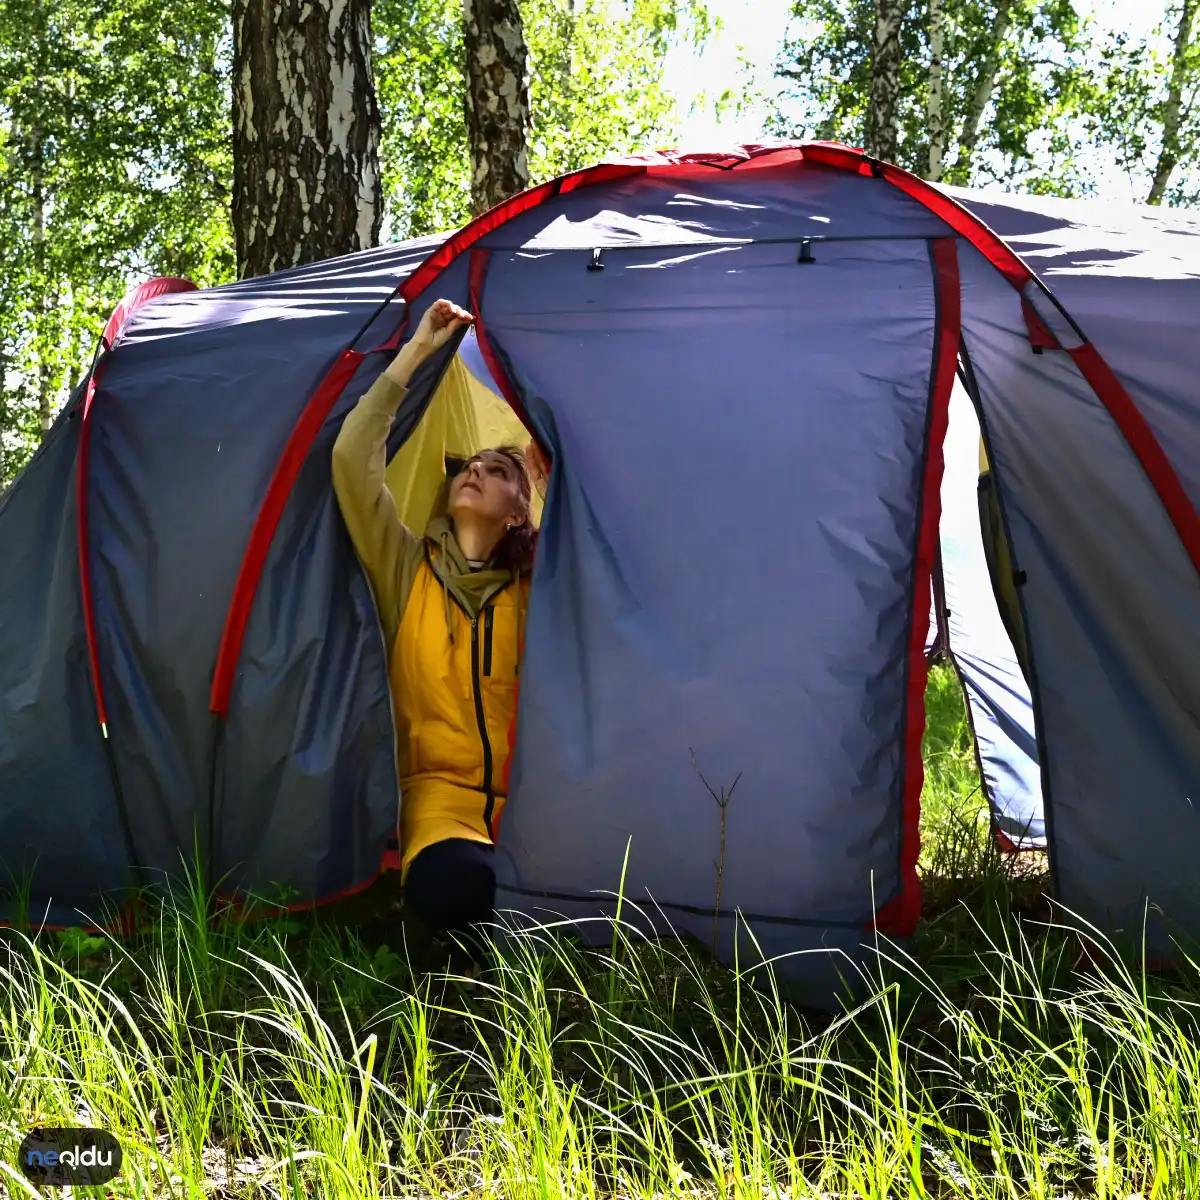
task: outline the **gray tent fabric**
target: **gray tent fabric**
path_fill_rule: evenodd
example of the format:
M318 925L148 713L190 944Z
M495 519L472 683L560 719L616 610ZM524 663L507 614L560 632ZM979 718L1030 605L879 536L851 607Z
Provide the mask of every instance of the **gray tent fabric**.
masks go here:
M738 781L726 811L721 907L731 928L737 911L806 926L863 928L898 889L904 698L911 624L913 549L934 348L935 304L928 248L922 240L822 246L819 264L799 267L793 245L754 245L705 253L623 250L594 273L577 253L542 253L532 263L513 253L493 257L480 318L509 363L530 411L543 414L560 469L543 531L529 617L511 807L501 832L502 881L514 899L533 894L560 898L618 889L628 845L627 876L676 923L706 936L712 923L723 820L703 781L719 791ZM647 394L687 397L686 416L644 403ZM856 344L859 370L846 371L840 339ZM821 849L854 846L855 867Z
M129 859L89 678L76 548L75 452L78 424L64 410L15 485L0 498L0 553L6 569L0 573L0 800L3 816L4 852L0 888L10 897L0 911L5 919L57 925L78 923L77 906L90 904L99 892L119 892L129 878Z
M1054 197L1005 195L946 187L946 191L998 233L1046 283L1100 351L1130 393L1195 505L1200 506L1200 426L1192 396L1200 365L1200 309L1195 300L1200 281L1200 218L1178 210L1089 200L1064 200Z
M224 887L302 903L363 885L377 872L395 817L398 792L384 651L372 602L330 494L328 456L338 421L387 359L369 355L326 426L292 493L266 567L266 584L253 610L223 737L207 705L226 610L253 521L288 436L323 370L401 280L441 239L428 240L205 291L159 298L133 315L108 359L94 405L88 494L89 536L99 657L118 786L129 812L137 855L150 883L180 874L204 852L214 808L221 834L209 872ZM35 915L50 903L50 924L100 921L102 905L134 882L130 857L120 852L120 830L83 648L73 486L79 410L71 409L36 462L5 497L0 516L0 546L6 562L29 562L29 569L8 575L0 632L0 733L4 827L38 864L32 883ZM40 665L42 683L27 658L36 646L67 653L70 681ZM63 839L44 813L79 811L75 838ZM398 304L370 332L377 342L399 321ZM415 420L429 387L415 386L405 419ZM64 514L52 537L46 525L56 507ZM9 872L24 871L23 859L10 855Z
M1070 479L1085 490L1072 503L1091 510L1075 514L1122 545L1119 565L1102 581L1094 569L1092 591L1067 601L1066 623L1086 622L1094 605L1123 598L1130 624L1108 633L1122 652L1102 652L1104 686L1092 695L1082 672L1072 673L1069 695L1043 687L1044 739L1049 747L1047 819L1055 838L1051 857L1063 903L1089 913L1104 928L1123 929L1132 940L1145 936L1151 955L1169 957L1168 930L1196 932L1196 902L1180 873L1196 847L1196 722L1194 702L1170 682L1189 667L1194 634L1187 634L1186 602L1180 626L1161 625L1162 609L1188 596L1185 565L1176 584L1161 564L1141 580L1165 591L1158 602L1142 609L1132 598L1146 593L1125 580L1139 558L1133 544L1145 535L1123 512L1131 497L1109 507L1112 481L1088 478L1073 460ZM1193 389L1200 363L1200 220L1176 210L1110 203L945 189L997 232L1045 280L1117 374L1152 430L1193 503L1200 504L1200 412ZM1170 720L1170 733L1155 728L1157 716L1134 701L1144 683L1159 692L1159 720ZM1026 774L1029 762L1014 748L1005 761L1014 775ZM997 480L1014 508L1020 503L1006 471ZM1077 710L1065 731L1054 719L1063 706ZM1116 775L1097 781L1112 759L1120 760ZM1068 659L1074 648L1067 641L1055 648ZM1089 768L1075 770L1076 754L1088 758ZM1147 750L1123 754L1135 741ZM1056 793L1056 778L1064 780L1065 796ZM1063 852L1062 837L1072 841L1072 852ZM1042 676L1048 668L1039 659L1034 666ZM1092 753L1107 736L1105 753ZM1196 609L1191 607L1190 628L1195 629ZM1088 735L1075 737L1081 721Z
M1193 500L1200 503L1200 424L1190 394L1200 366L1200 311L1193 297L1200 277L1200 221L1184 212L1093 200L1066 200L946 187L945 191L993 229L1041 275L1099 348L1134 397ZM956 391L947 441L942 528L943 560L948 589L969 592L950 604L956 657L963 678L997 828L1023 849L1044 845L1041 785L1031 698L994 607L985 598L986 573L971 496L974 466L967 429L974 419Z
M661 921L742 956L736 912L767 955L792 955L783 969L826 987L870 938L875 918L914 898L910 857L916 812L927 579L917 545L939 487L945 396L933 386L947 282L930 242L952 238L961 267L962 343L995 459L1029 633L1048 844L1060 901L1108 929L1132 931L1148 898L1165 911L1151 945L1166 954L1168 929L1200 926L1193 799L1200 763L1197 565L1123 432L1063 349L1033 354L1009 253L923 186L847 150L759 148L702 162L659 157L546 187L464 232L150 303L133 315L109 356L92 414L88 548L115 784L90 713L70 497L77 434L70 418L0 507L0 553L31 565L0 592L0 819L30 842L36 905L87 910L132 881L113 812L120 787L143 869L170 875L200 847L223 886L304 903L366 885L379 867L399 802L385 656L372 601L331 498L328 454L340 420L387 359L378 347L440 295L477 307L481 348L555 460L528 620L510 800L498 837L501 904L530 916L611 912L613 890ZM1106 259L1107 228L1043 202L963 197L1032 256L1122 381L1194 500L1200 495L1200 413L1190 389L1200 338L1184 338L1192 240L1180 234L1169 251L1138 249L1139 223ZM54 806L98 814L69 848L31 819ZM448 351L417 380L393 433L397 446L419 420ZM30 660L35 645L64 647L68 667ZM997 776L1022 753L1017 737L996 755ZM1187 345L1149 329L1157 311ZM724 816L705 785L729 793ZM228 708L209 711L223 679ZM336 363L350 381L321 384Z
M797 168L763 166L747 171L716 171L710 167L684 163L661 171L652 170L594 188L582 188L557 197L513 218L483 238L479 245L531 255L554 250L590 251L597 247L688 247L715 241L729 243L781 239L794 246L803 238L839 238L901 240L946 236L947 226L919 202L891 188L863 188L859 179L836 170L802 164ZM804 186L797 188L797 173L804 175Z
M1190 637L1200 606L1200 579L1134 455L1068 357L1060 353L1032 356L1014 296L995 287L980 256L964 253L964 341L978 380L997 484L1004 498L1016 568L1026 573L1022 596L1044 736L1048 828L1058 894L1065 906L1102 927L1138 938L1148 918L1147 942L1155 954L1169 952L1166 928L1143 908L1151 900L1185 927L1198 928L1197 894L1184 866L1200 849L1200 833L1190 801L1200 769L1200 660L1195 637Z

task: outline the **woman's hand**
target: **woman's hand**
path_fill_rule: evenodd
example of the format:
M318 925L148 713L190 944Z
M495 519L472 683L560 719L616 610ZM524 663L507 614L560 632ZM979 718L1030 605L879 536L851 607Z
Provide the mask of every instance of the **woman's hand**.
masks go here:
M446 299L439 299L425 311L416 331L388 366L385 373L396 384L406 388L413 374L424 360L446 344L461 327L473 324L473 315Z
M536 488L540 496L545 499L548 480L548 465L547 461L534 441L530 440L525 449L524 455L528 474L532 485Z
M474 319L473 315L450 301L445 299L438 299L425 311L411 341L424 350L427 355L443 347L459 329L473 323Z

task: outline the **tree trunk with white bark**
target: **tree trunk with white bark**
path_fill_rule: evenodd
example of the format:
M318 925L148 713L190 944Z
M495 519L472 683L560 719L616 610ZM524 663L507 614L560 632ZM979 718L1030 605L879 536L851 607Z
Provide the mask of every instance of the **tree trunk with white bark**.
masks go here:
M873 44L867 130L867 152L874 157L890 162L896 159L898 152L897 105L900 90L901 30L905 4L904 0L876 0L876 21Z
M0 342L0 495L5 490L9 482L7 439L10 417L8 407L7 372L8 368L5 346Z
M53 367L49 357L49 322L56 303L51 294L46 248L45 134L41 128L35 126L31 132L31 175L32 237L38 293L37 312L37 394L39 427L43 435L51 427L53 411Z
M529 186L528 145L530 122L527 49L517 0L463 0L463 28L466 63L466 120L472 172L472 211L477 215Z
M963 174L968 172L980 136L982 118L995 89L1001 64L1005 41L1011 26L1014 0L999 0L992 28L992 37L987 54L981 66L966 110L955 168L956 173Z
M938 182L943 175L946 146L946 123L944 73L944 54L946 23L944 0L929 0L929 20L928 33L930 53L927 100L927 125L929 140L929 148L926 177L933 182Z
M232 211L239 277L254 276L378 245L383 209L379 161L380 121L371 67L370 0L233 0L233 121L234 178Z
M1172 67L1167 100L1163 115L1162 145L1147 203L1156 205L1161 203L1172 175L1181 160L1179 137L1183 107L1182 96L1189 72L1189 61L1197 0L1182 0L1174 44Z

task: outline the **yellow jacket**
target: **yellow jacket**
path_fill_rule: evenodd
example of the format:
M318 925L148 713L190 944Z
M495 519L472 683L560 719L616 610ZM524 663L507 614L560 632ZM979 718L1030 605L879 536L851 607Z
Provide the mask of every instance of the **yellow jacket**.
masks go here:
M353 543L370 581L389 653L389 674L396 724L398 769L401 788L400 839L403 870L423 848L451 837L491 843L505 801L504 783L529 582L529 572L469 568L444 513L444 491L423 538L416 536L401 522L386 483L386 440L405 390L381 375L346 418L333 449L333 488Z

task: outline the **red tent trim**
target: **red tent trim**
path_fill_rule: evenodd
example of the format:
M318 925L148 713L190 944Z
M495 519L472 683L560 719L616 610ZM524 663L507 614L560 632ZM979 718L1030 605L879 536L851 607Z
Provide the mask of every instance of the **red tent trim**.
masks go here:
M948 426L950 401L956 377L961 335L961 292L956 239L944 238L931 242L938 316L934 365L931 379L925 463L914 570L904 742L904 770L900 862L900 892L876 913L872 928L892 936L910 936L915 929L921 912L921 884L917 869L920 849L920 816L924 774L922 749L926 722L925 697L929 666L925 651L930 618L933 571L938 552L945 439Z

